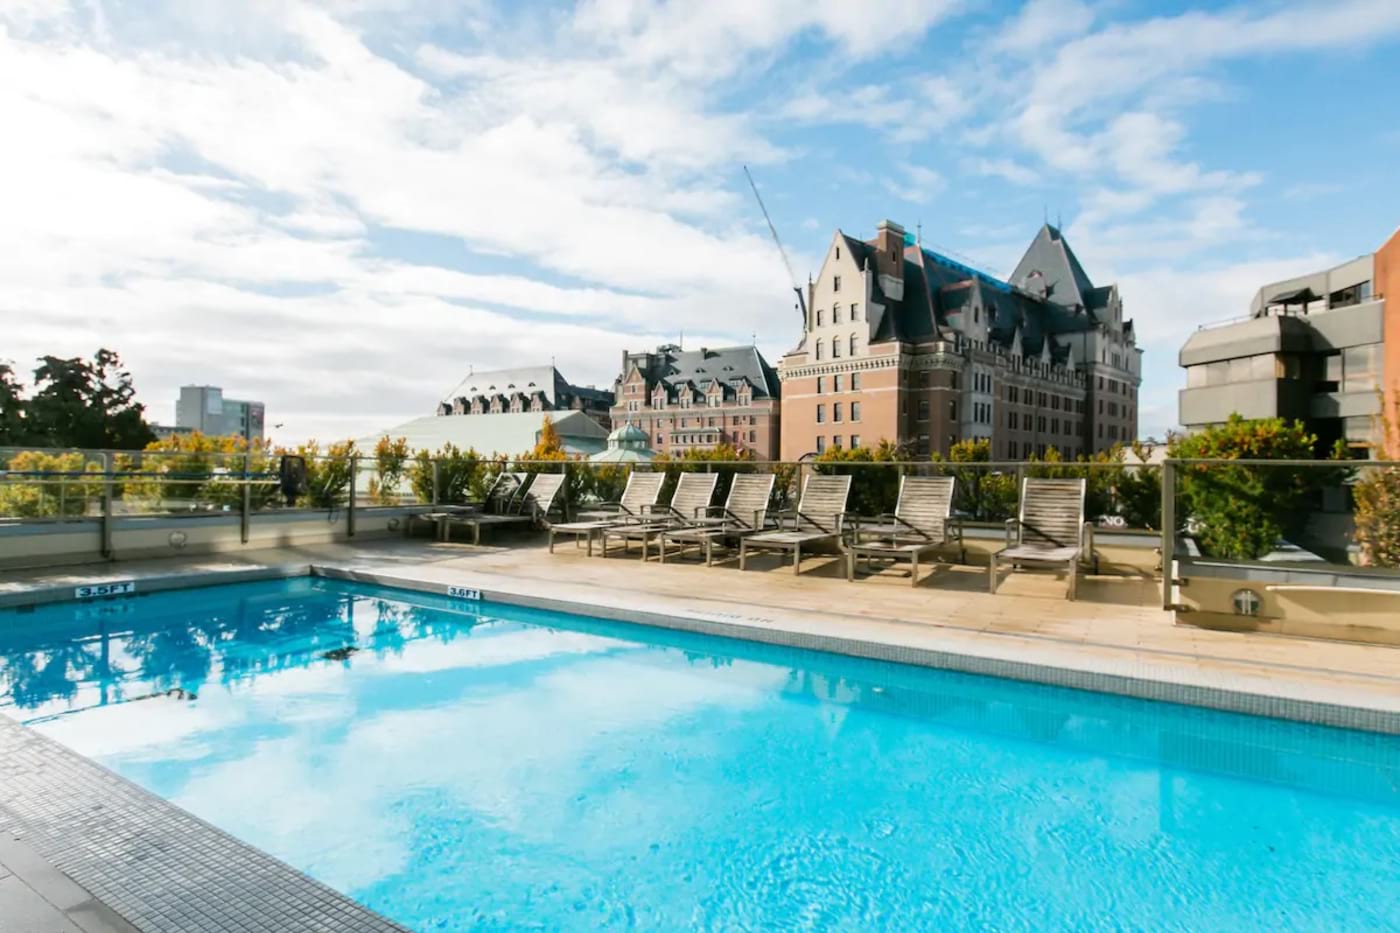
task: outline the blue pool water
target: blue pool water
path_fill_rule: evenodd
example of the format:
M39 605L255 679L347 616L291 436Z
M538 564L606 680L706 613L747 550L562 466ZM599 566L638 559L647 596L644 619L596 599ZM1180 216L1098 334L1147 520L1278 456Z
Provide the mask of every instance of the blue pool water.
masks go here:
M414 929L872 930L971 929L1369 930L1395 927L1400 917L1400 739L641 628L579 617L305 578L0 613L0 709Z

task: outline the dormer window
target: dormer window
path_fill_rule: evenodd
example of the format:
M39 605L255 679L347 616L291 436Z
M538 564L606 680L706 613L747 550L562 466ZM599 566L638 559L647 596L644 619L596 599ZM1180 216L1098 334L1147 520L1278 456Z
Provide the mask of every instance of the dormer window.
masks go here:
M839 261L841 253L839 244L835 248L834 258Z

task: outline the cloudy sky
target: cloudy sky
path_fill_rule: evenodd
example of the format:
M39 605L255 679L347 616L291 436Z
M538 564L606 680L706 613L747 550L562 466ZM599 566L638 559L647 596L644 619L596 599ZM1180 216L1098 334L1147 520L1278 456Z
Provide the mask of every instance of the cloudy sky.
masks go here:
M1142 433L1160 433L1175 422L1176 348L1198 323L1240 315L1259 283L1375 249L1400 221L1399 1L1355 0L1190 4L1141 0L769 0L517 2L482 0L3 0L0 20L0 356L27 370L40 353L74 355L109 346L124 355L155 420L171 420L178 385L210 382L239 397L264 400L280 441L360 435L430 410L467 370L550 360L575 382L610 384L621 353L685 335L686 344L757 341L774 361L798 336L787 278L740 170L752 167L802 279L836 227L866 237L883 216L922 228L925 243L1005 275L1046 216L1057 218L1096 282L1118 281L1147 351Z

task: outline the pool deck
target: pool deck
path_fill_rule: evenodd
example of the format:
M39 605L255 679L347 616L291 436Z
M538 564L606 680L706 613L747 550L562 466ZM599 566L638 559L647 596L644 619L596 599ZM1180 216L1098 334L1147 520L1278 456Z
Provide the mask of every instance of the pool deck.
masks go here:
M912 588L906 573L888 572L848 582L837 558L817 556L806 559L799 577L775 558L755 558L742 573L733 560L708 568L694 562L660 564L631 557L590 558L567 542L550 555L541 541L525 538L497 548L396 539L0 574L0 606L71 593L73 585L134 579L140 590L307 570L436 590L456 585L522 604L580 608L611 618L914 663L1388 732L1400 732L1400 648L1183 627L1158 607L1159 583L1141 578L1091 577L1081 580L1078 602L1064 600L1064 580L1042 572L1005 576L996 597L987 593L985 567L939 567ZM24 918L21 929L65 933L309 929L394 930L395 926L0 714L0 932L7 918ZM108 834L105 853L91 833ZM232 887L211 884L211 879L232 878Z

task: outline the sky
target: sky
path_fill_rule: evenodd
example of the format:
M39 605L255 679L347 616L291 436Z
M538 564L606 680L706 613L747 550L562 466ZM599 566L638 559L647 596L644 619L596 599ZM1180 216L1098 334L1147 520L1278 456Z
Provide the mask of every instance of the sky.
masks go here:
M1137 0L705 0L582 0L576 3L475 0L3 0L0 12L0 356L27 372L37 356L119 351L153 420L170 422L180 384L218 384L230 396L264 401L278 442L361 436L424 413L469 371L551 361L573 382L610 386L624 351L684 339L687 346L757 343L774 363L800 336L788 276L742 174L750 166L801 281L813 272L835 229L867 239L886 216L920 232L924 243L999 276L1008 274L1045 219L1059 223L1097 285L1116 281L1145 351L1140 433L1159 437L1175 424L1179 345L1199 324L1243 315L1259 285L1375 250L1400 222L1400 3L1394 0L1192 3Z

